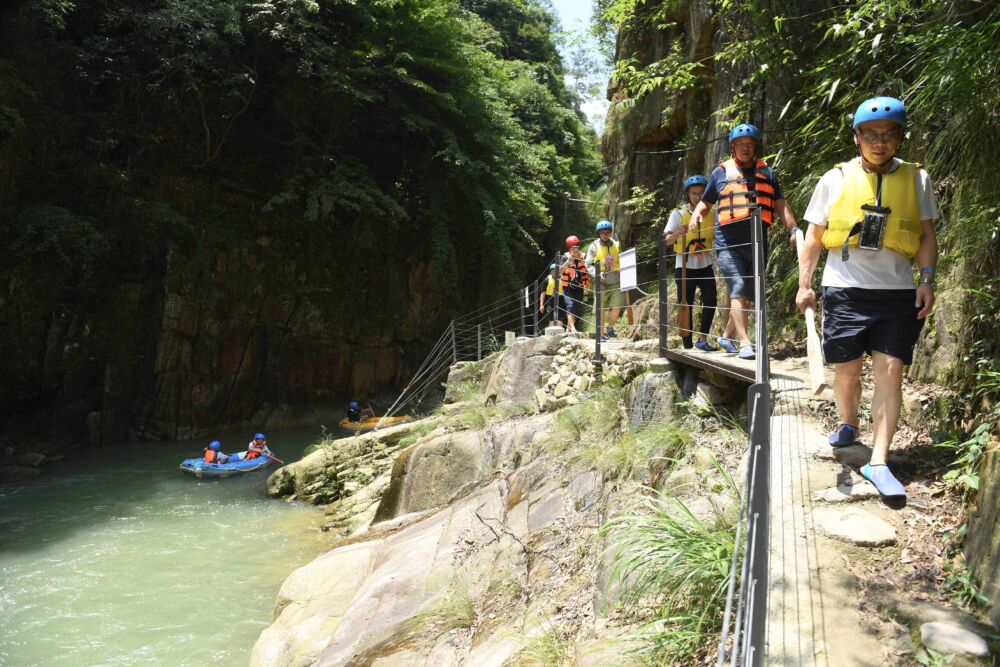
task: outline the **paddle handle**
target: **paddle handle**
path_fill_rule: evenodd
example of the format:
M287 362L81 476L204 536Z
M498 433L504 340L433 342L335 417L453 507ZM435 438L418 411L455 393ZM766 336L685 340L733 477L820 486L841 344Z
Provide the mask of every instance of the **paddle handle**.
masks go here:
M278 458L271 455L267 453L262 452L264 456L268 458L284 465L285 462Z
M822 350L820 341L816 326L814 309L810 306L806 308L804 315L807 329L807 353L810 385L814 395L819 395L827 386L824 372ZM804 249L804 236L800 228L795 230L797 255L800 263Z

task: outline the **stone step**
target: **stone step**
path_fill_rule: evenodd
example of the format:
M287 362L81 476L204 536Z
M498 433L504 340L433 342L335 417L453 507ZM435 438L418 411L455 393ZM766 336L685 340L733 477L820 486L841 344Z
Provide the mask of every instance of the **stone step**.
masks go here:
M854 507L848 508L819 508L814 511L815 522L820 531L832 538L861 546L876 547L896 544L896 530L892 525L875 515L862 509Z
M871 498L876 498L880 495L876 488L868 480L855 482L852 484L838 484L837 486L824 489L813 494L813 499L817 501L821 501L829 503L846 503L855 502Z

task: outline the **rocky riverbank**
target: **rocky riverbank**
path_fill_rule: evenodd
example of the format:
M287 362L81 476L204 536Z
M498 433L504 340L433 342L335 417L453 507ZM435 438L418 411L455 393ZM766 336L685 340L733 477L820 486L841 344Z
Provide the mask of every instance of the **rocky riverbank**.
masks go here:
M279 594L274 623L262 634L253 651L252 665L458 665L549 664L541 655L553 650L580 665L629 664L633 643L618 640L634 629L635 621L620 614L605 536L600 530L609 517L635 504L645 483L668 484L706 515L735 509L732 501L708 502L725 487L714 461L719 457L735 473L741 448L728 430L711 420L700 435L634 452L618 451L625 435L652 421L675 418L676 384L667 376L645 372L652 344L614 344L601 368L594 364L592 342L565 336L522 340L481 363L456 365L448 382L448 401L436 416L376 433L328 442L301 461L274 473L268 491L275 496L306 498L327 504L328 530L336 536L332 550L289 576ZM582 423L597 413L606 437L594 440L592 424Z

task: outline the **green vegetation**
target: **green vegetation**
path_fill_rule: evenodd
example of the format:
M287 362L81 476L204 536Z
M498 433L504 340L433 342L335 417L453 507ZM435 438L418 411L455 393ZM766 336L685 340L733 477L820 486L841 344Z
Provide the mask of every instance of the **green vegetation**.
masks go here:
M616 517L602 529L609 534L613 574L622 584L624 610L643 623L635 637L641 642L642 650L657 664L686 665L697 652L716 637L720 627L735 538L735 523L717 508L709 518L698 517L682 501L654 491L643 500L643 512ZM722 466L716 463L716 469L726 482L728 493L738 497L738 491L732 479Z
M432 640L451 630L471 627L474 621L476 606L467 582L456 575L443 582L431 582L431 586L441 586L442 590L424 609L408 621L408 630L411 635L424 635L425 639Z
M542 0L360 0L353 2L214 0L146 0L126 4L16 0L0 8L0 244L9 249L0 276L11 289L0 310L0 326L10 333L1 358L5 381L0 400L8 414L52 414L80 428L90 411L110 410L120 431L162 419L193 425L162 403L195 404L194 423L248 418L261 403L299 402L346 388L342 366L365 361L350 354L367 337L417 356L426 337L457 313L511 291L535 276L555 239L565 235L565 191L584 199L602 177L595 136L577 109L577 94L565 87L551 10ZM224 381L234 398L197 390L181 399L181 385L231 371L238 361L249 377ZM178 324L194 349L176 359L155 359L162 331ZM315 373L327 386L299 386L317 380L297 365L315 353L315 340L339 342L317 353L336 358ZM252 351L223 364L215 357L238 342ZM65 362L44 351L47 335L52 350L81 350ZM164 294L178 298L165 314Z
M965 436L953 433L934 446L947 450L954 458L951 468L942 478L960 490L968 498L980 489L980 471L985 455L989 453L992 440L991 423L982 423L972 433Z
M573 652L571 645L559 632L557 626L547 619L539 625L540 632L531 636L525 640L523 648L518 654L519 664L541 665L543 667L566 667L572 664Z
M879 93L903 98L912 121L901 151L905 158L925 163L936 184L943 217L939 226L941 285L979 285L1000 275L1000 219L993 189L980 175L988 170L1000 102L1000 12L996 3L969 3L953 0L918 2L872 0L816 6L768 0L753 3L710 0L717 39L712 53L677 41L656 59L645 53L620 53L613 76L623 112L652 90L664 90L671 102L706 111L705 118L691 118L678 148L695 147L687 157L689 168L702 168L702 145L748 117L764 129L764 152L777 169L792 207L800 216L819 177L834 164L855 155L850 136L851 115L861 100ZM673 30L687 35L685 4L672 0L598 0L595 31L606 38L620 31ZM985 323L996 323L998 309L977 298L967 298L962 305L964 323L969 325L959 338L960 354L989 360L990 372L999 372L1000 344ZM795 259L785 243L771 243L769 300L773 322L792 317ZM726 108L708 110L698 95L721 82L733 93ZM971 368L959 364L953 370L953 379L970 390L975 382ZM718 122L715 136L707 136L709 110ZM632 203L642 204L644 192L632 193Z

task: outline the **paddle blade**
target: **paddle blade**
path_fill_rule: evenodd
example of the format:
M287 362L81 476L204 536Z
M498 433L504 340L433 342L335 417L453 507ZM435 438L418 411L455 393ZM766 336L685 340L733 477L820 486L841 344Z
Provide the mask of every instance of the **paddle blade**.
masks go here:
M810 385L815 395L819 395L826 387L821 344L816 327L814 310L810 306L804 313L807 331L807 354L809 370ZM800 264L804 248L804 236L801 229L796 229L796 251Z

